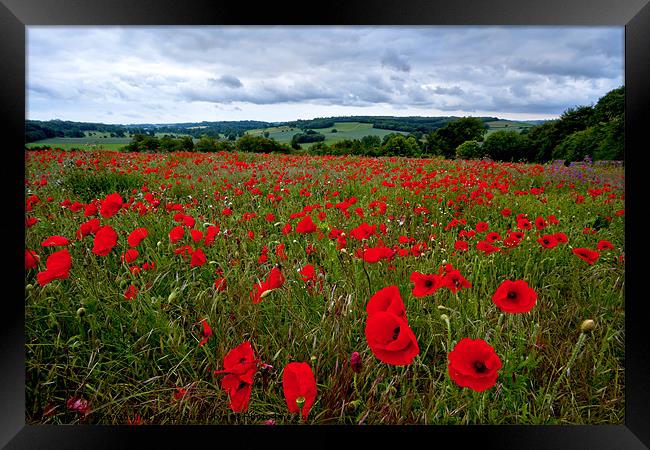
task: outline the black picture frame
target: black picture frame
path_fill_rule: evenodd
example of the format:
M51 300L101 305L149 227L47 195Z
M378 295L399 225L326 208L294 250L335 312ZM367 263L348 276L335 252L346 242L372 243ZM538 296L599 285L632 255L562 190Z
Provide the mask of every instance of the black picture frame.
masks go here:
M650 69L650 6L647 0L556 0L534 1L501 0L483 1L461 0L447 1L407 0L336 2L290 6L271 2L259 5L236 2L149 0L0 0L0 40L1 58L0 109L2 113L4 153L10 161L0 165L3 193L4 220L0 221L0 233L7 241L4 259L10 262L3 272L4 284L13 295L4 296L0 346L3 367L0 373L0 404L3 410L0 425L0 445L7 448L113 448L151 446L153 441L195 445L197 439L223 446L229 437L246 441L244 447L267 444L272 440L281 440L290 445L310 445L332 439L345 443L378 435L385 446L390 441L418 445L413 439L415 433L426 433L426 445L440 445L442 438L461 448L469 445L479 448L647 448L650 443L650 396L648 386L650 356L647 350L647 307L642 278L646 240L641 229L645 224L640 206L645 199L643 170L644 134L650 119L648 112ZM553 426L361 427L192 427L40 426L25 425L25 383L24 306L19 299L24 291L22 262L24 247L24 164L25 72L26 26L41 25L274 25L546 25L625 26L626 139L625 162L626 190L626 269L625 425Z

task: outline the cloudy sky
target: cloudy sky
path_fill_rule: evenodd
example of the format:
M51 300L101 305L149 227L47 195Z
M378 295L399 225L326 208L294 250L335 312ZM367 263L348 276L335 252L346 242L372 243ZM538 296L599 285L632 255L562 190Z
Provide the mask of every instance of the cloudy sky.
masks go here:
M99 27L28 26L27 31L27 119L44 120L56 119L108 123L163 123L228 120L260 120L272 122L339 115L450 116L486 115L514 119L544 119L557 117L570 106L594 104L600 96L624 83L624 27L512 27L389 26L385 27L327 26Z

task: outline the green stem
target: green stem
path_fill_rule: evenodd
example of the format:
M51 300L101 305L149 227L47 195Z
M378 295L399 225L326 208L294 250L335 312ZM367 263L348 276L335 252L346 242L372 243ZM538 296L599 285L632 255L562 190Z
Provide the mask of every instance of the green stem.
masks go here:
M553 400L556 396L559 385L564 379L567 373L573 365L581 348L585 341L586 337L585 333L581 333L574 347L569 361L566 366L562 371L559 377L552 388L551 393L547 398L547 402L549 407L548 415L552 414L552 406Z

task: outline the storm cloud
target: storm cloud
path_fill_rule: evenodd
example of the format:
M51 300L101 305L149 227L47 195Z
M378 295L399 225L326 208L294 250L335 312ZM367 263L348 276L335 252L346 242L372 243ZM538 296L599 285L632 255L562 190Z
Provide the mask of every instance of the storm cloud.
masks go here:
M486 115L517 119L555 118L569 107L592 104L610 90L624 84L623 27L518 27L398 26L376 27L336 26L89 27L29 26L27 30L27 116L31 119L58 119L115 123L154 122L162 123L208 120L256 120L279 121L338 115Z

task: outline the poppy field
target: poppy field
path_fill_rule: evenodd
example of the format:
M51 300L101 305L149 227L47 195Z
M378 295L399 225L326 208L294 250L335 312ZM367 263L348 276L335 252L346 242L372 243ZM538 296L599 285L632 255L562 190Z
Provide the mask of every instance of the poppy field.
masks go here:
M25 152L25 267L26 423L161 424L624 424L624 250L625 202L623 168L612 164L531 164L484 161L231 153L130 153L51 150Z

